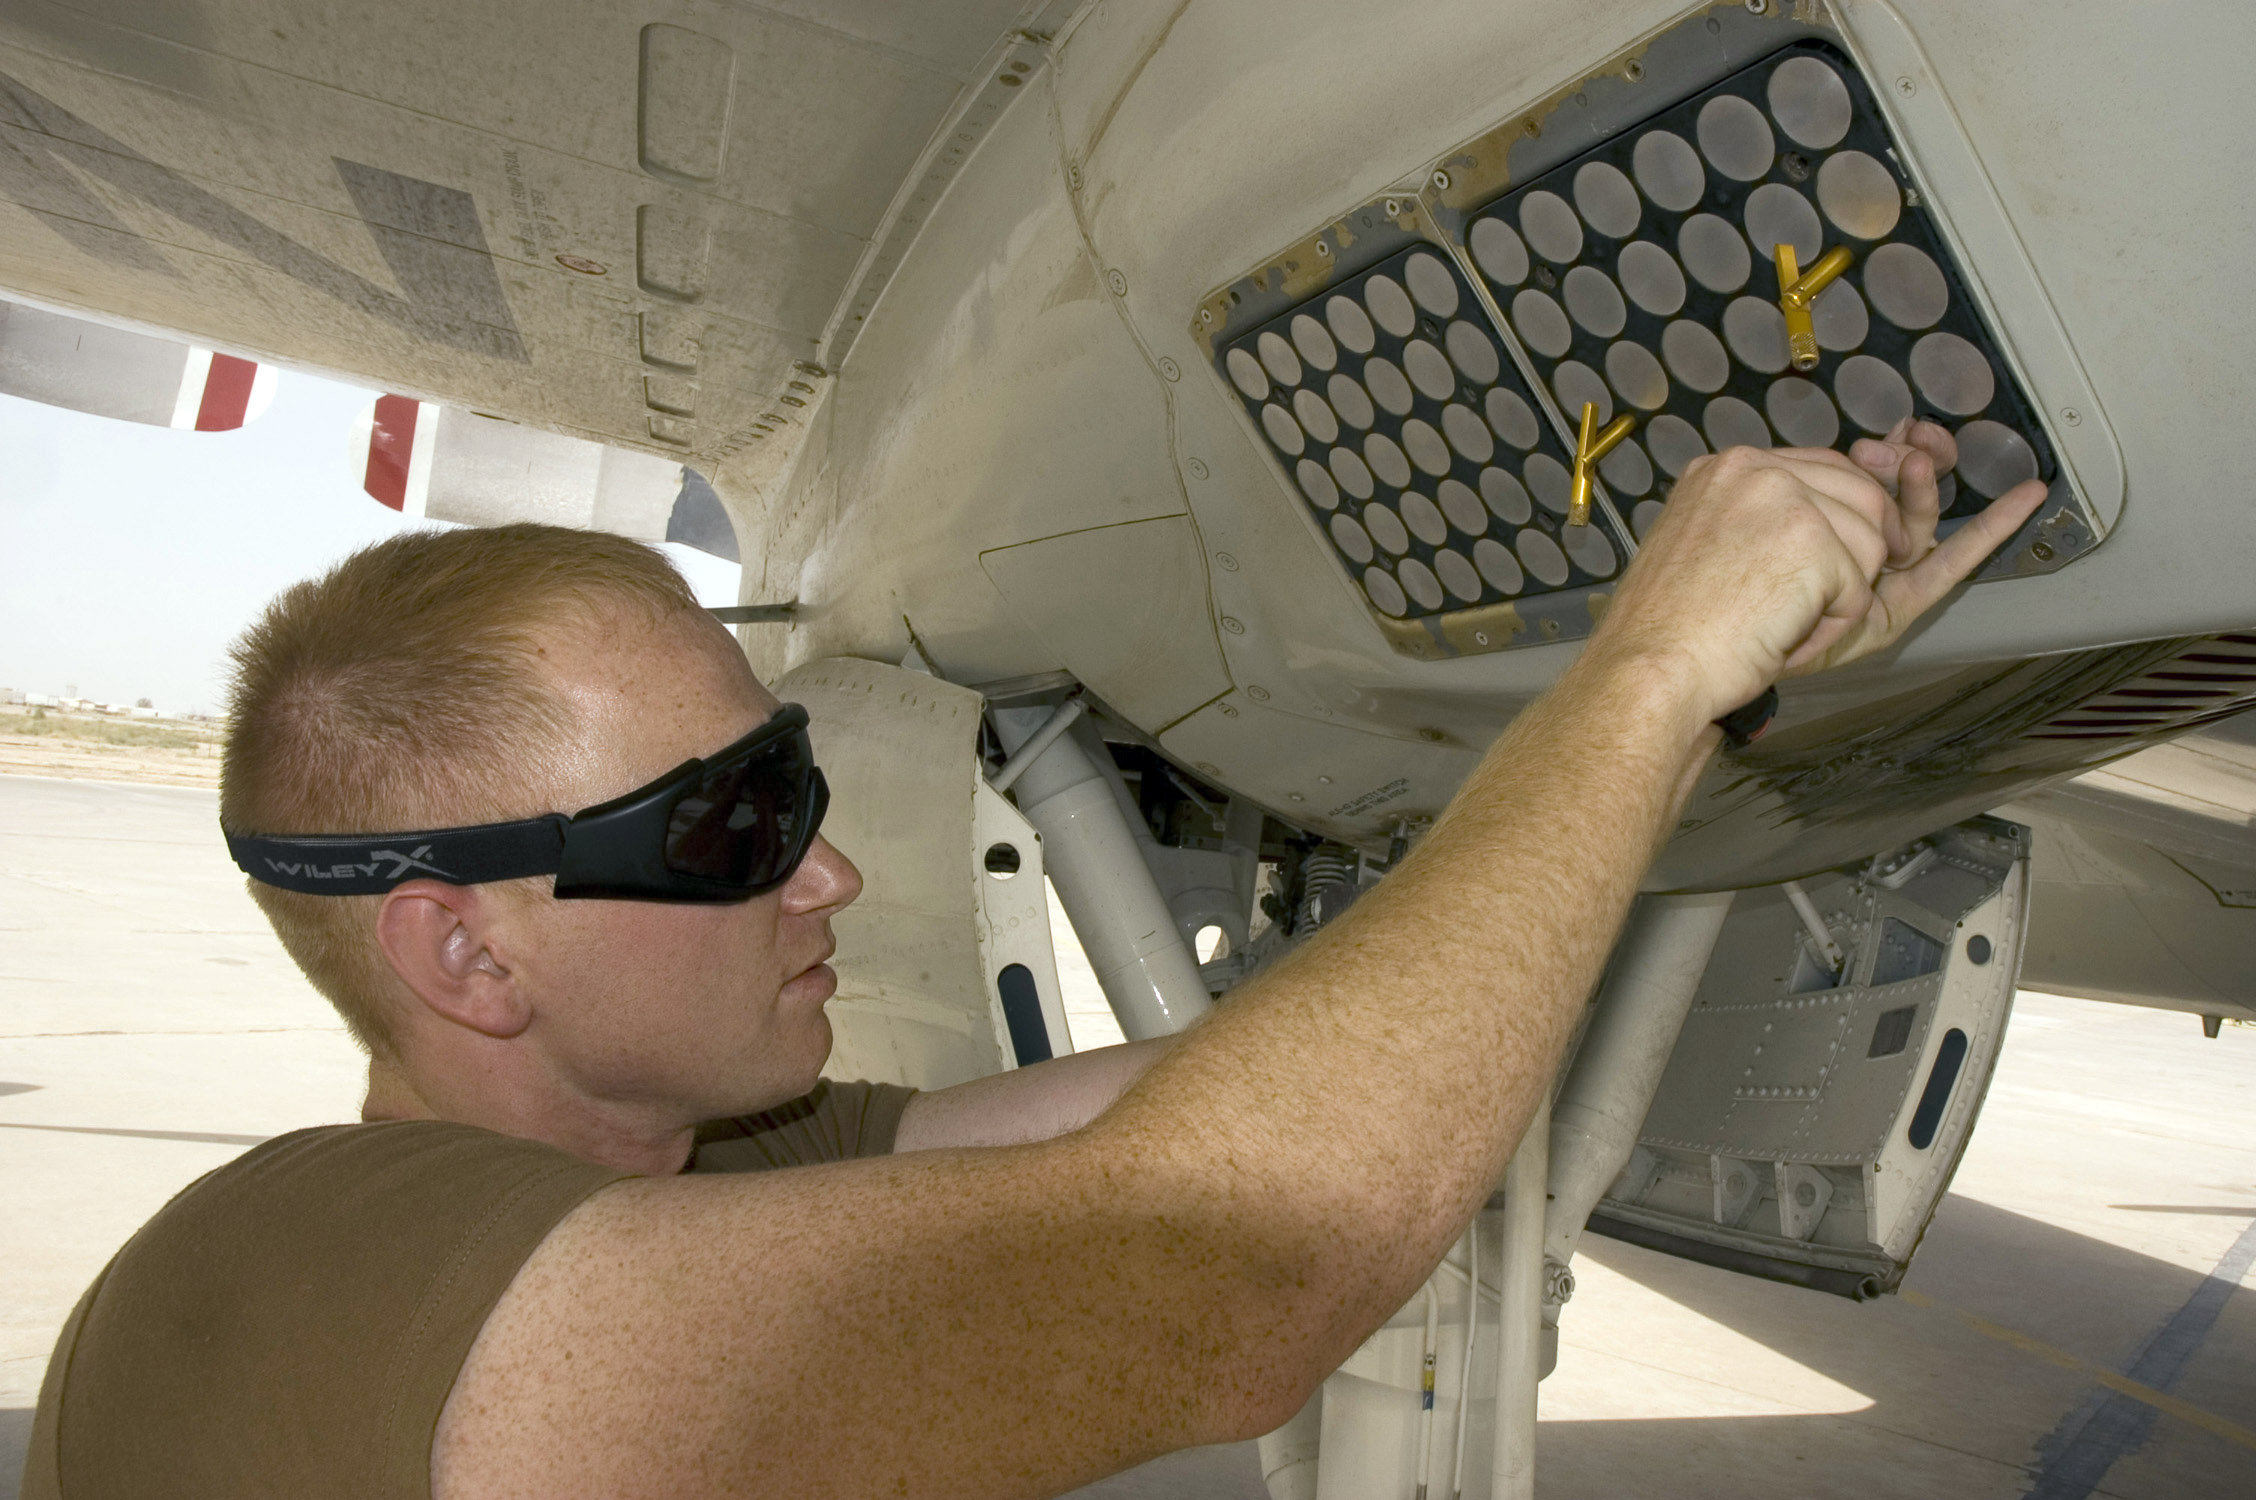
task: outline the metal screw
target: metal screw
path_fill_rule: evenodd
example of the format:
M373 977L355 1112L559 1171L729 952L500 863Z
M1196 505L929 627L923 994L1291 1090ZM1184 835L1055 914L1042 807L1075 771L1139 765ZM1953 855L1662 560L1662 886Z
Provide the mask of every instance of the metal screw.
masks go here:
M1524 133L1531 138L1539 136L1541 132L1541 125L1537 120L1530 118L1525 121L1523 127Z
M1193 478L1203 480L1209 477L1209 469L1205 462L1194 457L1187 461L1186 468Z
M1296 792L1288 794L1289 800L1295 803L1302 803L1306 800L1303 794Z
M1384 203L1384 213L1389 219L1399 217L1401 211L1399 201L1391 198Z
M1109 271L1107 275L1108 284L1115 295L1124 295L1127 289L1127 279L1122 271L1116 268Z
M1171 382L1179 380L1181 372L1180 367L1177 362L1170 357L1162 357L1158 362L1158 368L1165 378Z
M1450 175L1444 170L1437 169L1432 175L1431 179L1433 186L1438 190L1447 191L1451 184Z
M1271 696L1270 692L1264 687L1257 685L1250 685L1247 689L1247 696L1256 702L1267 702Z
M1210 324L1212 320L1212 312L1208 309L1202 309L1199 316L1202 324Z
M1576 1280L1570 1269L1558 1262L1547 1259L1545 1263L1545 1300L1550 1303L1562 1305L1570 1301L1576 1291Z
M1917 90L1916 81L1907 75L1898 77L1895 82L1895 86L1898 93L1907 98L1913 96Z
M1780 162L1783 173L1789 180L1797 182L1806 181L1810 174L1810 163L1808 158L1798 153L1788 152Z
M1319 258L1328 257L1331 253L1331 248L1327 242L1320 240L1316 242L1315 252Z
M2060 414L2063 424L2071 427L2080 425L2082 415L2076 408L2063 408Z
M1081 169L1077 165L1069 166L1068 173L1069 186L1077 191L1082 185L1082 176Z
M1430 742L1439 743L1446 742L1448 738L1447 732L1441 729L1433 727L1425 727L1418 730L1420 737Z
M1226 552L1217 552L1216 557L1217 564L1226 571L1234 572L1238 571L1240 564L1233 554Z
M1490 639L1487 633L1475 631L1474 636L1477 644L1485 646L1490 644Z
M1745 8L1749 13L1757 15L1765 14L1768 9L1768 0L1745 0Z
M2049 561L2055 556L2054 548L2048 543L2040 541L2033 544L2030 550L2033 557L2040 561Z
M1320 775L1316 778L1319 785L1323 785L1328 786L1333 784L1333 778L1327 775Z
M1224 703L1219 706L1219 711L1223 716L1233 718L1239 716L1240 711L1234 704Z
M1641 61L1633 60L1625 64L1624 75L1627 80L1633 83L1641 81L1644 76L1645 71Z
M1245 630L1244 624L1233 616L1223 615L1220 622L1225 631L1234 635L1242 635Z
M1218 766L1209 762L1200 761L1193 764L1195 769L1209 776L1219 777L1221 773Z

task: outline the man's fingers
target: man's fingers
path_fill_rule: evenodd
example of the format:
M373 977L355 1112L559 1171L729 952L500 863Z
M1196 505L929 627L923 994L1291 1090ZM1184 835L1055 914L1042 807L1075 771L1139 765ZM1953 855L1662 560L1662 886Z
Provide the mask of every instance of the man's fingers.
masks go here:
M1949 472L1954 468L1958 458L1958 447L1954 436L1945 428L1933 422L1917 421L1907 425L1902 441L1927 454L1934 461L1934 472L1938 475Z
M1796 675L1814 662L1821 661L1859 622L1844 618L1827 616L1821 618L1806 641L1786 659L1780 668L1781 676Z
M1820 492L1811 494L1810 501L1832 527L1852 563L1865 579L1869 580L1884 567L1891 554L1884 521L1876 519L1857 506L1843 503Z
M1812 663L1820 662L1844 639L1865 626L1876 602L1875 595L1864 574L1843 555L1832 581L1835 591L1831 600L1807 638L1786 659L1780 670L1791 675Z
M1890 562L1899 569L1916 564L1932 550L1941 508L1938 465L1931 455L1922 449L1907 453L1898 467L1897 503L1900 531L1891 537Z
M2001 544L2014 534L2043 503L2049 492L2040 480L2028 480L2014 487L1940 543L1916 566L1887 576L1881 585L1892 614L1906 623L1929 608L1975 570Z
M1876 527L1885 528L1890 503L1887 490L1861 466L1842 454L1828 450L1772 449L1767 458L1772 465L1793 475L1811 490L1865 515Z
M1851 473L1856 471L1857 466L1839 451L1827 448L1781 446L1768 449L1752 450L1769 457L1794 460L1823 465Z
M1896 492L1898 468L1909 451L1907 446L1871 438L1859 438L1850 446L1849 457L1892 495Z

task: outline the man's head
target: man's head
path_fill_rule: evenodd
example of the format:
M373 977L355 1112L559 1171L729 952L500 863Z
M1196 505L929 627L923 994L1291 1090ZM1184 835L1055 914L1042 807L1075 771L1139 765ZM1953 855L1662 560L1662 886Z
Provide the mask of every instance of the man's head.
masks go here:
M359 552L321 578L286 591L237 645L232 731L222 771L221 823L231 835L385 833L572 813L637 788L688 760L712 755L767 719L778 706L661 554L619 537L538 526L410 534ZM465 887L415 879L381 896L324 896L251 885L285 945L377 1059L425 1090L541 1087L655 1113L707 1116L753 1109L805 1090L828 1050L829 916L860 889L853 867L821 840L784 887L744 903L554 900L547 877Z

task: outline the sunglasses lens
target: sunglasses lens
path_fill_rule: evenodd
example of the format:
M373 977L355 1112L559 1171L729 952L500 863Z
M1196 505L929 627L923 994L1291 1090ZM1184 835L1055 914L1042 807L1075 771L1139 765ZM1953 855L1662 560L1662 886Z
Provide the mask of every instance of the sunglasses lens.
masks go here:
M781 883L796 868L818 829L826 799L818 795L819 776L804 729L759 746L743 756L710 767L674 807L669 820L665 856L668 867L678 873L755 890Z

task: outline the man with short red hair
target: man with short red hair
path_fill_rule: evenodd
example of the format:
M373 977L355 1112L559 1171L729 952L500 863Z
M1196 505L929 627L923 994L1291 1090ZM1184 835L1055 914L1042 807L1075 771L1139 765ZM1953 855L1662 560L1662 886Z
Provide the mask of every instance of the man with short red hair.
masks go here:
M1735 449L1691 466L1581 656L1493 747L1422 842L1388 879L1174 1042L1090 1053L933 1094L816 1079L829 1047L830 916L855 898L860 876L818 833L826 793L797 710L778 704L655 556L618 540L530 527L396 539L285 595L245 641L221 807L230 844L287 945L372 1051L367 1123L298 1132L256 1148L182 1193L117 1255L65 1327L40 1400L24 1493L33 1500L141 1495L1049 1495L1173 1449L1268 1431L1419 1286L1491 1190L1546 1088L1649 860L1720 735L1713 724L1775 682L1886 646L2028 518L2043 490L2024 485L1936 545L1937 475L1954 457L1947 434L1925 426L1839 454ZM1561 768L1601 764L1610 796Z

